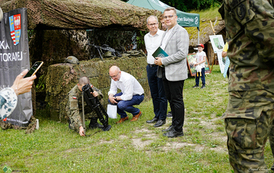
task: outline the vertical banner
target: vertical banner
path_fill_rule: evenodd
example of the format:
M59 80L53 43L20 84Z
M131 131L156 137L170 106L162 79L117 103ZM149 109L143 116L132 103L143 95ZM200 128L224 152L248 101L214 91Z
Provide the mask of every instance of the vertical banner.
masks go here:
M209 35L210 39L214 53L217 53L218 60L221 72L222 74L224 71L225 63L225 59L222 58L222 52L224 47L224 43L222 35Z
M28 38L27 29L27 8L21 8L10 11L4 14L3 18L0 23L0 89L12 86L13 83L17 75L21 73L25 69L30 69L29 54ZM12 114L8 117L6 122L16 125L21 126L27 126L31 116L33 115L32 106L32 101L31 92L29 92L18 96L18 102L17 106Z

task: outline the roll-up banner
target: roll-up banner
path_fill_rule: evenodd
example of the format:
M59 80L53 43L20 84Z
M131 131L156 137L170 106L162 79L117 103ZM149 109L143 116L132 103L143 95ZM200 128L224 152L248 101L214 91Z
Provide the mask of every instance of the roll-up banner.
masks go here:
M18 75L25 69L30 69L29 50L28 40L27 25L27 8L19 8L3 14L3 18L0 23L0 89L12 86L13 83L17 75ZM32 101L31 92L29 92L18 96L18 101L17 106L13 113L7 118L6 122L16 125L21 126L27 126L29 122L30 118L33 114L32 105Z

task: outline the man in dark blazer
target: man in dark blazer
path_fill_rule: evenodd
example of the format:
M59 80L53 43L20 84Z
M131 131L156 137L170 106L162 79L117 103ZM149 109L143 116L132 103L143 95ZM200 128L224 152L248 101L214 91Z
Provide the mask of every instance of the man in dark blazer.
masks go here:
M166 57L157 57L154 63L160 67L158 67L157 76L163 80L165 92L167 98L170 104L171 109L173 117L171 126L167 129L162 131L167 132L162 135L169 137L176 137L184 135L183 131L184 117L185 112L183 98L183 92L184 80L188 78L186 58L188 54L189 44L189 37L187 32L184 28L177 24L177 20L176 9L172 7L165 9L163 14L166 26L168 28L164 34L161 45L161 48L169 55Z

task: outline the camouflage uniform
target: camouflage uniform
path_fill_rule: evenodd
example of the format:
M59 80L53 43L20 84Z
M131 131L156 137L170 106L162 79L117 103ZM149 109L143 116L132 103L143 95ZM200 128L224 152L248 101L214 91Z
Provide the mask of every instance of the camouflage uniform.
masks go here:
M229 92L229 100L227 109L224 114L226 131L228 138L227 144L229 153L230 162L235 172L268 172L267 168L264 162L264 149L267 138L269 136L273 150L274 148L273 134L274 132L273 126L274 106L274 49L273 50L274 42L274 16L273 0L224 0L222 6L219 11L225 20L227 34L226 35L227 41L229 45L229 49L227 54L231 63L229 73L230 73L228 90Z
M4 119L10 115L13 111L17 105L17 96L13 89L11 88L6 88L0 91L0 120L3 119Z
M69 91L68 96L68 101L66 107L67 117L68 115L69 121L69 128L79 132L80 125L81 127L82 125L82 93L79 89L77 85L76 85ZM85 117L97 118L97 115L92 113L93 110L84 103ZM93 86L92 89L95 91L97 91L99 95L98 94L99 99L103 97L103 96L100 90Z

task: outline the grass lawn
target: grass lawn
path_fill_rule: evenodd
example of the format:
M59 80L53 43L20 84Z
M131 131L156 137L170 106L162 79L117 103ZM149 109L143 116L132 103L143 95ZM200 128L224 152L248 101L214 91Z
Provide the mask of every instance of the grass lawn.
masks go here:
M185 81L184 92L184 99L186 110L186 115L184 129L185 136L176 138L171 138L163 137L161 130L167 128L171 122L171 118L167 118L167 122L163 127L155 128L151 124L147 124L145 121L154 117L152 105L152 101L142 103L139 107L144 115L136 122L127 121L119 125L115 125L116 119L110 119L111 130L107 132L103 132L97 129L87 131L88 137L80 137L78 133L68 129L68 124L56 122L46 118L48 113L44 110L39 110L37 117L40 123L40 128L31 134L25 134L25 131L12 129L4 130L0 130L0 173L6 166L17 172L124 172L164 172L189 172L191 173L218 172L222 173L233 172L229 162L226 145L226 135L224 131L224 125L221 117L225 110L228 101L227 84L227 79L223 77L218 66L214 66L214 71L206 76L206 89L197 88L193 89L194 82L194 78L190 78ZM270 169L273 159L268 142L265 153L265 161ZM129 115L130 120L133 116Z

